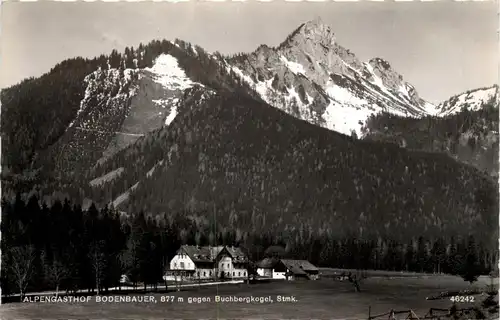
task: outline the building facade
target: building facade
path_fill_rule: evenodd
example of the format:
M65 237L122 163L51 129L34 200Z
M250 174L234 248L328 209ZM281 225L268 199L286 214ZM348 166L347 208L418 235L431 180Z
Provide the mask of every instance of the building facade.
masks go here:
M182 245L170 262L169 268L166 272L164 280L177 280L181 277L189 279L198 279L202 280L217 279L228 279L247 278L248 259L241 249L236 247L222 246L213 247L207 246L202 247L196 246Z
M248 258L240 248L236 247L225 246L217 256L217 262L218 274L219 278L228 278L232 279L239 278L248 278Z
M265 258L257 263L257 272L258 276L265 278L276 279L286 279L286 268L280 263L280 259L274 258Z
M276 259L278 258L266 258L257 263L257 273L260 277L274 279L280 279L293 280L302 278L305 279L315 280L319 278L319 269L306 260Z

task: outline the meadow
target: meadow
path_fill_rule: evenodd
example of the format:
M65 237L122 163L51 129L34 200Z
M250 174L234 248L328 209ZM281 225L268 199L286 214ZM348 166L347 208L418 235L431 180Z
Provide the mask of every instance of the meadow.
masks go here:
M418 316L424 316L430 308L449 308L452 302L448 299L430 301L425 298L445 291L450 291L484 287L490 283L489 277L482 277L471 286L458 277L448 276L424 276L420 277L369 277L362 282L362 292L355 292L352 284L346 281L335 281L331 279L323 279L316 281L285 281L250 284L236 284L185 288L180 292L154 293L144 293L153 297L150 302L97 302L95 296L90 298L90 302L67 303L57 302L33 303L11 303L0 306L1 319L76 319L243 319L368 319L369 307L372 315L384 313L392 309L399 310L413 309ZM227 297L248 301L216 302L216 296ZM459 303L458 308L470 307L473 303ZM285 297L285 301L279 302L279 296ZM138 292L129 296L141 297ZM476 303L483 299L476 296ZM249 301L252 296L255 301Z

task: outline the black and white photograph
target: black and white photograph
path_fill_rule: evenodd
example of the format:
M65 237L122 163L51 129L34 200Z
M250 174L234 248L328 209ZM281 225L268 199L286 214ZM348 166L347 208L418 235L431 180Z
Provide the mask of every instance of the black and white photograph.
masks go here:
M1 220L0 319L5 320L48 319L245 319L444 320L499 319L499 14L499 1L256 1L60 2L44 0L32 2L4 1L1 5L0 51L1 153Z

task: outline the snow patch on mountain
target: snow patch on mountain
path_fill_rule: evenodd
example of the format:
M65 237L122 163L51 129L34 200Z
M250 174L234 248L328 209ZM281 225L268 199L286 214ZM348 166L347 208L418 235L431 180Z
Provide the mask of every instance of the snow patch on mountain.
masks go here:
M363 105L368 103L367 101L356 96L350 91L343 87L336 85L330 80L327 84L325 91L330 97L338 102L350 105Z
M160 54L155 60L153 66L150 68L145 68L144 70L152 73L154 81L160 84L165 88L171 90L184 90L193 86L194 82L189 79L186 75L184 71L179 65L177 59L171 55L167 54Z
M298 63L287 60L282 54L280 57L280 59L292 73L297 74L301 74L305 75L306 74L304 66Z
M370 63L365 63L364 65L370 73L372 75L373 79L372 83L374 84L381 90L391 98L401 103L405 104L409 102L410 101L410 97L406 89L401 86L399 86L399 92L403 93L408 99L408 101L405 101L400 97L394 94L385 86L383 81L376 73Z
M161 166L164 162L164 160L161 160L151 168L146 174L147 177L151 177L156 169L157 167Z
M126 191L118 196L112 203L113 207L117 207L124 202L127 201L131 193L132 192L138 187L139 183L138 181L137 183L136 183Z
M346 135L351 135L354 131L359 138L362 134L362 125L373 112L365 108L358 108L342 103L335 101L331 101L327 107L323 116L326 123L326 128Z
M431 115L432 116L438 116L440 112L439 106L437 106L433 104L426 101L427 102L424 102L423 108L427 114Z
M173 105L168 116L165 119L165 125L170 125L170 123L174 120L178 113L177 108L177 104Z
M230 71L232 68L232 71L236 73L239 77L253 87L256 92L261 96L261 98L268 102L265 98L266 97L268 92L271 87L272 79L270 79L266 81L261 81L255 82L240 69L237 67L227 67Z
M465 108L471 111L476 111L483 107L486 104L498 100L498 89L497 85L492 87L479 89L469 91L459 95L454 96L439 105L438 108L440 111L438 116L446 116L458 113L464 108Z
M125 91L125 85L132 83L132 74L136 73L137 71L133 69L127 69L123 70L123 77L120 73L120 70L116 69L103 70L100 68L83 78L86 85L84 97L80 103L80 106L74 119L69 125L67 129L71 128L88 107L89 101L96 97L99 100L107 99L107 107L119 103L135 95L137 88L138 87L132 86ZM118 88L115 95L112 94L113 88Z
M124 172L124 168L120 167L100 177L96 178L89 182L89 184L93 187L95 187L111 181L117 178Z

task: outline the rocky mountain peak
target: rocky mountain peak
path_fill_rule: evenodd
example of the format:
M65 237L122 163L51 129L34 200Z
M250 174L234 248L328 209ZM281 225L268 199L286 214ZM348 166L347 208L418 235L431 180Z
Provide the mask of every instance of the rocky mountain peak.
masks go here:
M393 69L387 61L381 58L374 58L367 62L361 62L354 53L339 44L331 27L324 23L319 17L299 26L277 47L271 48L265 45L259 46L253 53L232 58L228 60L233 70L250 84L264 101L301 119L346 134L361 133L361 127L369 115L381 111L407 116L419 116L431 113L436 107L420 98L414 87L404 81L402 76Z
M308 38L313 38L321 41L325 44L335 44L335 35L330 26L326 24L319 18L312 20L305 23L300 30L300 34Z
M335 35L331 27L323 22L320 17L302 24L286 38L286 40L276 49L276 56L283 61L289 66L292 64L299 65L304 72L302 73L321 86L324 86L329 80L331 74L336 74L354 76L354 70L363 70L363 63L351 52L337 43Z
M376 58L372 58L369 62L372 67L377 68L382 70L386 70L388 71L392 70L392 68L389 63L389 62L381 58L377 57Z
M334 33L330 26L326 24L319 17L312 20L306 22L301 25L293 32L288 36L286 40L281 46L289 47L296 46L300 46L306 43L313 42L318 43L324 46L334 46L336 38Z

